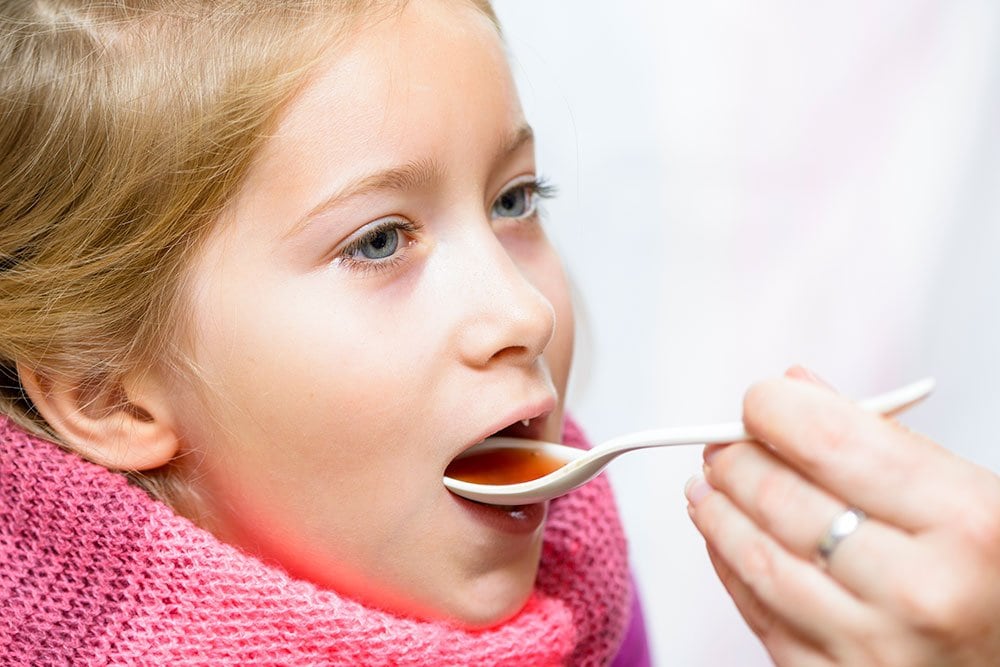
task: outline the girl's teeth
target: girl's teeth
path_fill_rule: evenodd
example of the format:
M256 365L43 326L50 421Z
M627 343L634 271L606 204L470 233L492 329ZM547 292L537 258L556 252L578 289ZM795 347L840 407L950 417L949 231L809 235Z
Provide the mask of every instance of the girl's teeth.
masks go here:
M526 427L528 427L530 424L530 419L526 419L528 418L521 420L521 423Z

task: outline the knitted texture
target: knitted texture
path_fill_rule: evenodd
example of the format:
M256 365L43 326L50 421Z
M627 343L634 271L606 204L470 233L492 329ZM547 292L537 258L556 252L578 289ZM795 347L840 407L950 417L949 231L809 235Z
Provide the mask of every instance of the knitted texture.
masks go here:
M509 621L488 630L468 631L444 623L413 620L371 608L290 576L220 541L117 475L26 433L0 415L0 663L7 665L316 665L604 665L615 656L628 622L631 591L624 538L607 480L601 478L551 503L537 585L523 610ZM581 431L567 421L566 444L586 446Z

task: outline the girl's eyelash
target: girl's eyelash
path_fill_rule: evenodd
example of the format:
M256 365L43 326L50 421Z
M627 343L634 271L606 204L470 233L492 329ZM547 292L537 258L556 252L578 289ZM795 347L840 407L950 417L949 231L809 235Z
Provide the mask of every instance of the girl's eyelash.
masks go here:
M552 183L547 177L539 176L525 184L530 187L535 195L540 199L545 200L555 198L558 194L558 187Z

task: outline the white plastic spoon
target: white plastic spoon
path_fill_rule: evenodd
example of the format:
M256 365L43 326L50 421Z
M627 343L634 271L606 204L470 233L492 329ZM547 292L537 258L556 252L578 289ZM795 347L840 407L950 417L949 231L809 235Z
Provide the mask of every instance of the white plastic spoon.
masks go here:
M489 504L509 506L537 503L563 495L596 477L611 460L624 453L639 449L695 444L720 444L750 439L741 421L721 424L668 428L643 431L614 438L588 450L542 441L502 437L489 438L463 453L459 459L498 449L520 449L535 452L563 463L561 467L537 479L513 484L486 484L474 483L445 476L444 484L451 492L468 499ZM892 415L907 409L927 396L936 384L932 378L927 378L880 395L859 401L857 405L868 411L885 415Z

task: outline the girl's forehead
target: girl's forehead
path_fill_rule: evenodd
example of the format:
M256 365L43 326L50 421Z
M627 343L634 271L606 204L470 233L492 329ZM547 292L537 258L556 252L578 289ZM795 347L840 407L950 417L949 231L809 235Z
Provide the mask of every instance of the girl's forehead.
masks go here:
M523 116L499 34L489 17L463 0L421 0L408 3L402 12L387 19L361 28L352 38L329 51L319 63L312 77L290 104L279 122L275 136L287 149L308 148L319 133L339 136L344 158L361 158L377 145L395 145L401 150L419 146L422 134L430 143L433 132L423 124L430 122L460 131L469 115L498 115L497 141L501 141L523 125ZM282 146L273 141L263 154Z
M432 90L439 93L444 79L471 85L481 82L484 77L495 77L498 70L507 70L508 66L500 36L495 26L486 15L463 0L420 0L408 3L401 12L371 24L360 24L356 32L329 53L320 64L316 77L322 85L311 88L319 95L341 92L356 93L359 87L399 96ZM395 100L391 97L379 100L385 105L392 105ZM456 90L456 100L461 92Z

